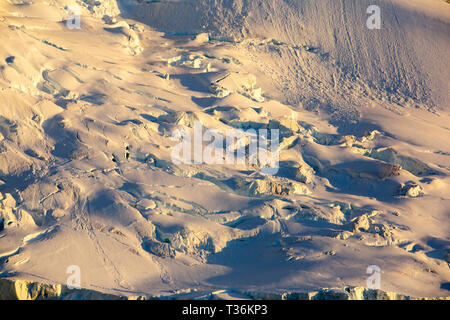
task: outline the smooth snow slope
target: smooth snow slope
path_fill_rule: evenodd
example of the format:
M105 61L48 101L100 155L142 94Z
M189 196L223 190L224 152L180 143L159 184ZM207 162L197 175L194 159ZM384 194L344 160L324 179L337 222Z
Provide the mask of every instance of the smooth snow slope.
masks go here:
M417 0L413 1L395 0L320 0L316 1L304 0L196 0L194 1L164 1L147 5L135 5L131 8L123 6L132 16L154 27L169 31L186 32L196 32L206 30L223 36L271 38L294 45L315 47L321 53L334 60L345 75L354 79L363 79L369 86L387 90L391 95L401 99L406 97L414 99L429 107L448 108L450 85L450 78L448 64L448 53L450 49L450 11L447 3L441 0ZM366 21L369 16L366 11L370 5L377 5L381 8L382 20L382 30L367 30ZM293 65L296 61L296 57L282 55L277 63ZM296 97L311 94L303 92L302 87L290 88L290 94ZM320 80L340 86L339 79L320 78ZM122 0L125 5L130 1Z
M450 277L450 165L448 95L448 68L445 58L448 48L449 4L439 1L382 1L383 30L365 29L365 1L178 1L151 3L107 0L91 1L60 0L0 1L0 237L0 276L51 283L66 283L68 266L80 266L82 288L132 296L144 294L183 297L205 296L220 289L272 293L315 291L320 288L366 286L368 265L380 266L382 290L417 296L448 296ZM195 120L211 130L274 128L281 130L280 171L274 176L262 175L260 166L234 165L176 164L170 155L178 143L171 137L178 128L192 132ZM68 30L66 5L82 5L81 30ZM213 36L188 34L200 30L210 32Z

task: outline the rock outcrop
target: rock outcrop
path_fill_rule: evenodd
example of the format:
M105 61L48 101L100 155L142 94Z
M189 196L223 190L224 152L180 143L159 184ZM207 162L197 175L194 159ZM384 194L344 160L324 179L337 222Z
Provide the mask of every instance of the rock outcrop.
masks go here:
M343 288L327 288L309 292L284 292L280 293L258 292L254 292L242 290L222 290L204 294L198 293L197 296L186 296L189 298L215 300L221 300L221 294L226 292L239 294L253 300L450 300L450 297L420 298L369 288L348 286ZM124 296L107 294L92 290L82 289L70 289L65 285L58 284L54 285L40 283L22 280L4 279L0 279L0 300L108 300L136 300L159 299L179 299L176 295L172 297L168 296Z

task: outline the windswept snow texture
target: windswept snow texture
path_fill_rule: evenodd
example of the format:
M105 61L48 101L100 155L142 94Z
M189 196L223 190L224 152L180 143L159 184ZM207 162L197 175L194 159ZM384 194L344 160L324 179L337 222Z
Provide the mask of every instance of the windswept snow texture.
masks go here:
M290 292L315 292L322 288L367 287L367 266L376 265L381 269L381 290L417 297L449 296L450 267L450 127L449 100L450 4L441 0L341 0L198 0L194 1L82 0L0 1L0 259L0 276L56 284L67 284L69 266L79 266L82 288L116 295L135 296L206 297L219 291L221 297L232 298L228 292L251 292L254 297L284 296ZM215 130L279 129L279 171L274 175L266 175L259 164L180 164L171 157L179 142L172 136L180 129L192 132L196 123ZM368 5L381 7L382 29L370 31L366 26ZM81 6L81 29L68 28L73 17L69 7ZM234 148L248 148L246 139Z
M325 75L315 75L322 81L329 85L338 87L341 83L340 77L344 76L354 80L363 80L368 87L380 89L391 96L401 100L411 98L428 106L448 107L450 87L450 76L448 70L448 52L450 52L449 27L450 11L447 4L439 0L424 1L378 0L227 0L164 1L144 6L136 5L131 8L125 5L131 0L123 0L124 6L133 16L150 25L167 31L184 32L198 32L205 29L220 36L244 38L249 37L270 38L296 46L307 46L326 60L331 59L342 73L338 75L329 72ZM317 92L305 91L302 79L298 79L296 67L288 76L290 81L298 83L294 88L290 87L288 97L292 103L307 95L317 96ZM370 5L378 5L381 9L382 29L371 32L365 27L369 15L365 12ZM288 69L303 61L291 52L280 54L276 59Z

